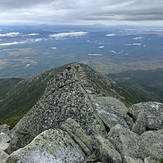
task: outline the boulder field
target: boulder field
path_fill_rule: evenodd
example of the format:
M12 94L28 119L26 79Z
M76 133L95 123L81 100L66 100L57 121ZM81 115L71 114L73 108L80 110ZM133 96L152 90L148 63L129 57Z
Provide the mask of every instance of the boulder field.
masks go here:
M30 110L17 124L13 129L9 131L8 127L4 125L0 126L0 159L7 163L91 163L157 163L163 156L163 104L156 102L146 102L135 104L129 107L125 106L125 98L119 95L114 88L115 88L115 82L103 76L84 64L74 63L63 66L53 77L53 78L49 80L43 95L38 101Z

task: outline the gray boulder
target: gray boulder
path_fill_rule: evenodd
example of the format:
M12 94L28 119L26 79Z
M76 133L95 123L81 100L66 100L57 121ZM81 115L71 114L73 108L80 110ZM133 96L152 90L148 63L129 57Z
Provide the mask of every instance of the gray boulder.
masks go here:
M69 162L74 163L81 163L85 161L85 156L84 154L79 147L69 135L65 132L61 130L54 130L50 129L46 131L45 131L36 137L29 145L14 152L9 156L6 163L16 163L20 162L27 163L55 163L65 163Z
M148 156L152 157L153 158L157 158L155 159L162 158L163 156L163 128L162 130L154 131L149 131L144 133L138 138L140 138L139 142L140 140L141 144L143 144L148 152Z
M68 133L75 142L79 145L82 150L86 155L87 156L89 156L93 154L94 138L90 136L92 135L87 135L86 133L78 123L74 120L70 118L68 118L65 123L61 125L61 129L62 129Z
M162 129L163 127L162 118L163 120L163 105L162 103L154 102L143 102L145 103L141 103L130 106L132 107L129 109L130 115L131 113L135 121L135 124L133 126L132 131L137 132L135 133L141 134L146 131L151 130L155 130Z
M9 133L10 131L9 130L9 126L6 124L2 124L4 125L0 125L0 143L6 143L10 141Z
M6 159L7 160L9 156L6 152L2 151L0 151L0 163L6 163Z
M132 132L128 129L125 128L118 124L119 125L117 125L111 129L108 135L108 137L113 144L114 144L116 148L120 153L123 157L126 156L128 156L134 158L139 158L139 154L137 153L139 149L139 145L138 144L139 138L137 134Z
M107 139L104 138L100 136L96 137L96 146L98 154L97 154L99 159L103 162L101 163L109 163L107 162L116 163L121 163L122 161L121 155L119 153L115 148L113 144Z
M114 144L116 148L124 158L126 156L133 158L138 158L142 160L144 160L144 158L151 157L156 159L157 160L162 157L163 149L163 130L155 131L150 131L146 132L141 135L140 136L133 132L128 129L125 128L120 125L117 125L111 129L108 135L108 137L113 144Z
M74 120L70 118L63 124L62 124L61 128L68 133L71 137L80 147L87 157L87 162L95 161L97 160L101 160L102 162L103 163L113 162L114 163L121 163L122 161L121 157L117 150L115 149L113 144L107 139L99 135L95 137L90 136L92 135L87 135L85 132L78 123Z
M125 156L123 160L123 163L143 163L143 161L139 159L132 158L127 156Z
M10 130L9 132L9 126L5 124L1 125L0 126L0 163L5 163L8 157L8 155L5 151L9 146L10 144L9 143L10 139L9 134Z
M158 160L150 157L148 157L144 159L144 163L158 163Z
M0 151L4 151L8 148L10 144L8 143L0 143Z
M130 128L129 127L133 123L131 118L127 115L128 109L122 102L117 99L116 99L112 97L94 97L92 99L95 105L96 110L98 115L109 129L110 129L116 125L117 124L119 124L126 128ZM129 123L129 126L128 125Z

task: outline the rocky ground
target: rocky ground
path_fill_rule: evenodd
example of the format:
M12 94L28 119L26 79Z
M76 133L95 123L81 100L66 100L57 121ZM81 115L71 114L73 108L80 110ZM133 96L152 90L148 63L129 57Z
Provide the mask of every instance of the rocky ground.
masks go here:
M0 126L0 158L1 162L12 163L84 163L88 162L101 163L157 163L163 156L163 104L156 102L147 102L135 104L128 108L122 101L124 98L119 95L114 89L114 82L102 76L87 66L82 64L75 63L64 66L59 72L58 71L48 83L44 94L36 104L31 109L10 132L7 125Z

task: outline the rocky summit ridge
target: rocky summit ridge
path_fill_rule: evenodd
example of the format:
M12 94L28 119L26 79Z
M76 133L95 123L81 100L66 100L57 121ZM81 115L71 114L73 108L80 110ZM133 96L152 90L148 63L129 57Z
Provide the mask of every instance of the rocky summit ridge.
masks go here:
M86 65L78 63L73 63L64 66L54 73L48 82L42 97L38 101L22 119L17 124L11 131L4 125L0 127L0 143L5 147L0 152L0 157L7 163L81 163L91 162L98 163L154 163L159 161L159 159L163 158L163 104L156 102L146 102L132 105L131 107L126 107L125 102L125 98L119 95L115 88L116 84L111 80L103 76Z

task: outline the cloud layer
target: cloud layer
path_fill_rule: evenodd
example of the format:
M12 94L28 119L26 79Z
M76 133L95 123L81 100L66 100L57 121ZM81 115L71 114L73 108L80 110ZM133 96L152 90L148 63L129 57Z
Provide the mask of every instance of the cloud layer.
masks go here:
M11 32L2 34L0 32L0 37L14 37L20 35L20 33L18 32Z
M53 38L59 39L65 37L80 37L85 35L89 32L69 32L65 33L60 33L48 35L51 37L55 37Z
M162 24L163 19L162 14L163 16L163 1L161 0L154 1L150 0L124 0L126 1L118 0L102 0L98 1L92 0L48 0L30 0L26 1L18 0L0 0L1 5L0 6L0 17L1 23L15 23L13 22L22 23L33 23L56 24L94 24L98 23L111 24L115 23L118 24L126 24L124 23L131 24L139 24L143 22L148 23Z
M16 41L10 42L0 43L0 47L3 46L17 45L29 43L33 43L42 41L46 41L46 39L44 38L39 38L33 39L29 38L29 39L22 40L20 41Z

